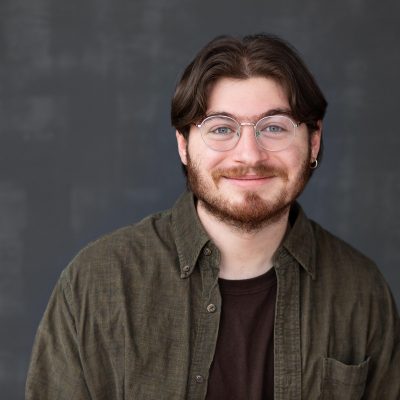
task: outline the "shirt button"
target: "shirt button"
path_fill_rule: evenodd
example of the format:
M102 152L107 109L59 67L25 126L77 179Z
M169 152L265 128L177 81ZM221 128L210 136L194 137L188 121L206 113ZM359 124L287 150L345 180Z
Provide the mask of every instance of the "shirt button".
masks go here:
M207 307L207 311L210 313L214 313L216 310L216 306L213 304L209 304Z
M203 254L207 256L211 255L212 252L210 248L206 247L205 249L204 247Z
M190 268L190 266L188 265L186 265L182 268L184 272L189 272Z
M196 375L195 378L196 382L200 384L204 382L204 377L201 375Z

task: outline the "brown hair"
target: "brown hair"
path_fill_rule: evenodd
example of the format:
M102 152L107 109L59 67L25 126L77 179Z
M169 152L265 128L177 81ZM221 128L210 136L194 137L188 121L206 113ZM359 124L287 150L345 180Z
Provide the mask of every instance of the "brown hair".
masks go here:
M222 77L241 79L257 76L271 78L277 81L286 92L293 117L298 121L307 124L310 134L318 128L317 121L322 120L326 111L327 103L321 91L312 75L296 51L290 44L274 35L264 34L258 34L238 38L227 36L220 36L214 39L203 48L186 68L176 88L171 105L171 124L187 139L191 125L200 122L206 115L208 93L211 85ZM322 146L317 160L320 161L322 154Z

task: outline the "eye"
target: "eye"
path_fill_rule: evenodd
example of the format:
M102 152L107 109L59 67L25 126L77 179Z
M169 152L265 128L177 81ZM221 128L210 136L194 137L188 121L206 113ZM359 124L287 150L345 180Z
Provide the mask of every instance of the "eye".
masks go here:
M270 125L266 127L265 127L264 131L267 131L273 133L279 133L284 131L285 129L283 127L276 125Z
M257 135L268 136L272 137L273 136L275 137L287 133L287 131L284 126L282 126L274 124L268 124L268 125L260 127L261 128L257 130Z
M228 117L220 116L213 116L205 119L201 127L202 134L207 140L216 141L228 141L232 139L237 135L239 135L239 127L237 123L232 119Z
M273 138L286 136L292 133L294 128L293 124L290 119L284 116L274 116L270 117L267 117L259 121L257 125L257 132L259 137L260 135Z
M227 126L219 126L221 127L217 127L210 130L211 135L212 134L224 136L226 135L230 135L235 132L234 131L233 129Z

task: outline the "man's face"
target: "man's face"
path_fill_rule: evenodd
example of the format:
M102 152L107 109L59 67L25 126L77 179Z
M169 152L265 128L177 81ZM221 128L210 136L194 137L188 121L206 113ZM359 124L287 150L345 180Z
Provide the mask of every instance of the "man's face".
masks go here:
M296 134L289 147L283 150L273 152L262 149L257 143L252 126L242 126L242 133L239 141L232 150L221 152L210 149L204 142L198 127L191 126L188 142L177 132L178 148L182 162L187 166L189 187L198 199L198 207L215 216L220 220L246 231L258 230L270 222L282 216L302 191L309 177L311 161L317 157L320 144L320 131L314 132L310 139L305 123L296 128ZM260 116L272 110L290 111L288 100L282 87L273 80L261 77L254 77L244 80L222 78L213 85L209 93L207 114L226 114L234 116L238 122L257 122Z

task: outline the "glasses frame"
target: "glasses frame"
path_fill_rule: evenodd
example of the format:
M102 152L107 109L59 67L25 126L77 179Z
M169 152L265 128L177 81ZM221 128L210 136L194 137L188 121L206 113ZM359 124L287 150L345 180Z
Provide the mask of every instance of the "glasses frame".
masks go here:
M282 151L288 148L296 135L297 129L302 123L302 122L295 123L289 116L281 114L271 115L263 117L256 122L248 122L250 121L240 122L233 117L221 114L211 115L202 120L199 124L194 124L200 130L203 141L207 147L215 151L222 152L230 151L235 148L239 141L242 134L242 126L252 126L254 131L254 135L257 143L262 149L272 152ZM292 123L294 130L292 137L289 144L283 148L278 150L271 150L261 145L260 141L259 143L256 127L263 120L272 117L282 117L288 119ZM235 123L239 128L237 132L238 138L234 145L230 148L225 150L216 149L210 146L206 141L203 135L202 128L205 123L209 120L215 118L221 118L228 119Z

